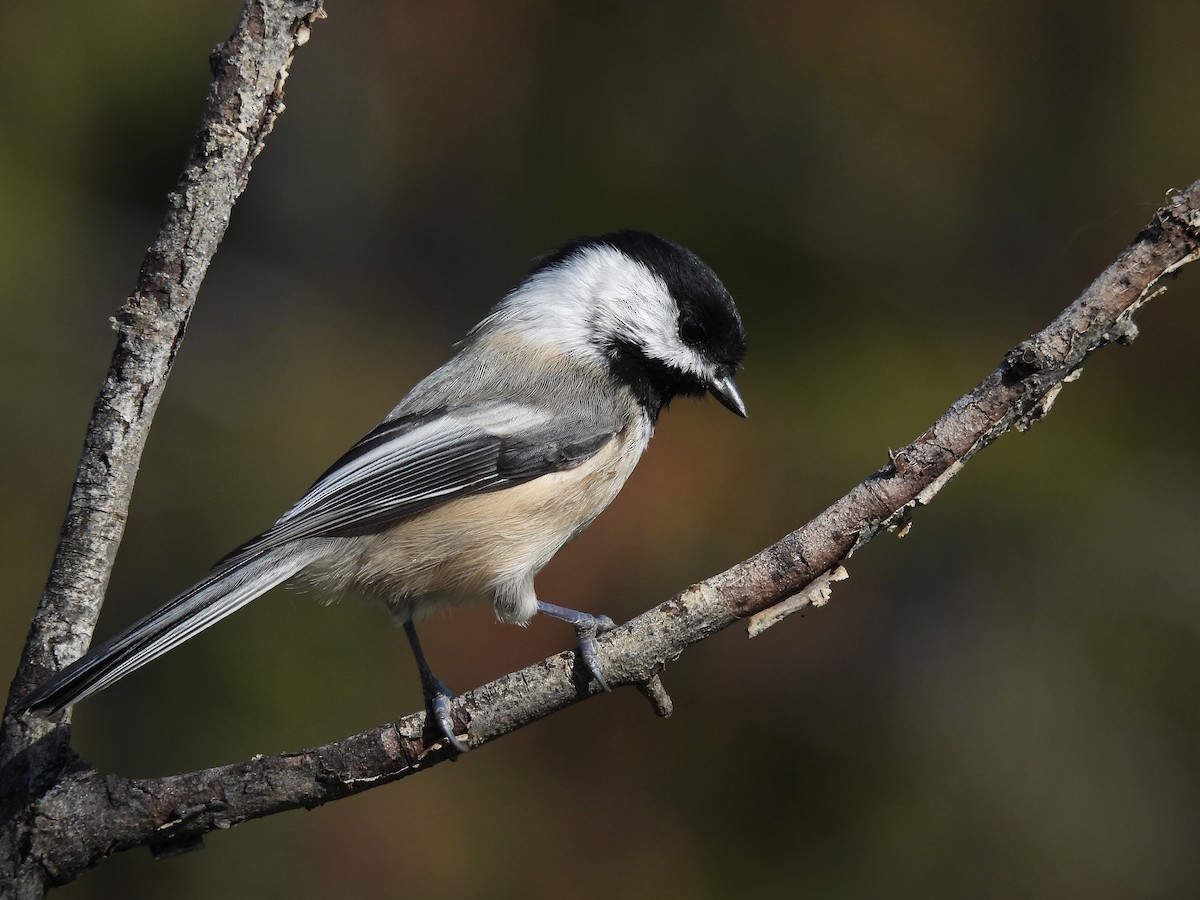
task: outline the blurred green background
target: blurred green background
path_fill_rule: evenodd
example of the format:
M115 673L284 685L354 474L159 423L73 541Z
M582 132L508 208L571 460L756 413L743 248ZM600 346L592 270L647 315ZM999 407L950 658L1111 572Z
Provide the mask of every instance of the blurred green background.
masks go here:
M1134 237L1169 190L1200 178L1196 3L1036 2L1004 5L944 2L399 3L333 1L287 81L287 104L211 270L150 441L99 635L110 634L197 579L217 557L272 521L327 464L373 425L542 253L569 236L623 226L652 229L690 246L717 269L740 303L752 345L741 383L752 417L741 423L714 403L677 403L622 497L538 579L543 598L627 618L796 528L871 472L995 366L1007 348L1050 321ZM1141 339L1093 358L1044 423L981 454L900 541L883 537L856 557L831 603L749 642L738 628L692 649L665 674L678 712L660 722L632 690L593 701L435 771L307 814L293 812L209 836L207 850L157 864L142 850L108 859L58 897L397 897L1182 897L1200 886L1200 550L1197 534L1199 272L1188 271L1140 315ZM0 382L4 406L1 655L11 671L51 559L85 424L114 342L107 321L130 289L192 135L209 83L208 52L233 29L236 1L6 4L0 104L0 294L7 331ZM420 687L402 635L365 602L329 606L280 590L76 710L75 746L102 770L135 776L172 773L329 741L418 708ZM570 631L554 621L514 630L478 609L425 625L426 650L445 681L463 690L571 645Z

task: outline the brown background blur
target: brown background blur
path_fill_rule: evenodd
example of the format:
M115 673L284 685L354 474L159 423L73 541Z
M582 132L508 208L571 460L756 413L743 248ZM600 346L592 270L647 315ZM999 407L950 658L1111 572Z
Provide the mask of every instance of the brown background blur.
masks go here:
M1014 4L935 2L386 3L333 1L287 81L287 105L210 273L152 435L99 635L106 636L193 582L220 555L272 521L330 461L374 424L524 272L532 258L570 236L623 226L649 228L690 246L715 267L740 303L752 344L740 383L752 415L743 423L712 402L675 404L625 493L538 581L543 598L625 619L797 527L877 467L1078 294L1147 221L1168 190L1200 178L1196 3L1041 2ZM1179 897L1200 886L1200 543L1197 539L1199 272L1190 270L1140 316L1141 339L1097 356L1032 434L1008 436L973 462L901 542L883 537L858 556L831 604L748 642L737 628L694 649L666 672L678 713L660 722L633 691L593 701L435 771L308 814L295 812L209 836L207 850L156 865L143 850L109 859L58 897L356 897ZM4 313L0 656L11 671L52 555L85 423L114 342L107 321L130 288L192 134L209 82L207 55L237 20L235 0L6 5L0 104L0 296ZM75 746L104 772L167 774L325 742L418 708L419 684L404 640L377 608L279 591L76 710ZM542 621L521 632L476 609L425 625L426 650L443 679L463 690L571 645L569 628Z

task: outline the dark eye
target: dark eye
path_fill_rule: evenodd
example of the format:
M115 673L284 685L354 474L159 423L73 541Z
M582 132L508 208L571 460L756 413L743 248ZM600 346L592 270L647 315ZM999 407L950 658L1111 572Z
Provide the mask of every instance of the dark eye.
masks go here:
M689 317L685 317L680 320L679 327L679 335L684 342L690 345L698 345L704 343L706 337L706 333L703 325L696 319Z

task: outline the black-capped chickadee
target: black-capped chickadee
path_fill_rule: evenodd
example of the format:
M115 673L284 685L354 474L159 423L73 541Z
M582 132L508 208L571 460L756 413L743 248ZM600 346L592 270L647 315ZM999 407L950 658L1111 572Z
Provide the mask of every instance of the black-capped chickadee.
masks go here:
M572 623L580 637L582 662L603 688L608 689L597 666L595 636L612 621L539 601L532 580L561 547L581 532L616 496L646 447L660 412L676 396L710 393L737 415L747 415L732 376L746 352L743 327L733 300L716 275L689 250L648 233L627 230L571 241L550 254L472 330L451 359L420 382L378 426L332 466L271 528L226 556L208 577L55 675L24 701L23 711L56 711L106 687L292 577L328 591L354 590L381 599L406 632L417 660L428 708L449 744L464 751L448 712L450 693L428 668L412 623L435 607L467 599L490 598L501 621L524 625L537 611Z

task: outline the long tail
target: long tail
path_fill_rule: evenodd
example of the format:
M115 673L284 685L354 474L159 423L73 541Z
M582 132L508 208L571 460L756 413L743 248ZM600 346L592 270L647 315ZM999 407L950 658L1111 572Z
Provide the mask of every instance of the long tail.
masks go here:
M297 573L315 557L317 550L301 544L267 550L219 569L165 605L83 656L50 679L24 701L20 711L57 711L105 688L224 618Z

